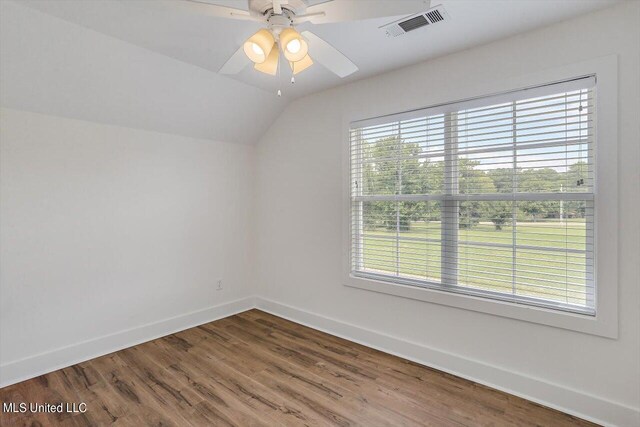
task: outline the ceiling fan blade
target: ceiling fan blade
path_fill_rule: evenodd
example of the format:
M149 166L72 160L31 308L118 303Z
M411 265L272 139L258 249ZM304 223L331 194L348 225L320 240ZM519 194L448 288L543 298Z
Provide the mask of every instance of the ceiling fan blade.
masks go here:
M344 55L328 43L310 31L304 31L300 34L306 39L309 44L309 50L315 60L340 77L343 78L359 70L358 67Z
M192 9L197 13L209 16L241 20L246 20L264 22L264 19L254 16L247 10L239 9L220 5L214 3L213 0L182 0L181 4ZM247 4L247 8L248 10L248 2Z
M228 59L224 65L220 68L219 73L229 75L237 74L240 72L251 62L244 52L243 46L239 46L241 47Z
M370 0L366 1L358 0L335 0L310 6L306 8L306 14L313 14L319 12L324 12L324 16L315 16L308 19L312 23L316 24L333 23L371 19L385 17L401 16L408 15L429 9L431 0Z
M297 25L301 24L305 22L312 22L315 18L323 16L324 18L325 14L324 12L314 12L316 13L312 13L300 15L295 15L292 19L292 23L293 25Z

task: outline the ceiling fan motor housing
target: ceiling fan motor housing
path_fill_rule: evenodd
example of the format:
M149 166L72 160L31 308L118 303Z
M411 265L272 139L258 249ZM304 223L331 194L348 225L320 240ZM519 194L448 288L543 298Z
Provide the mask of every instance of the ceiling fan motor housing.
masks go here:
M273 0L249 0L249 11L256 14L262 15L266 15L270 10L274 8ZM307 5L303 0L287 0L285 1L279 1L283 10L287 9L294 14L300 15L306 11Z
M268 18L269 27L273 34L277 37L282 31L284 29L292 26L292 22L291 18L287 14L285 9L283 9L283 14L279 15L273 15Z

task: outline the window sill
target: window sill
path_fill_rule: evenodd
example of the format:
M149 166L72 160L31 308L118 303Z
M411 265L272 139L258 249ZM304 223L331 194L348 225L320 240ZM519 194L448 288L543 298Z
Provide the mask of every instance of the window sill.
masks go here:
M533 306L454 293L423 287L396 283L355 276L350 274L344 281L345 286L411 299L469 310L534 323L610 338L617 338L617 330L616 325L598 316L585 315Z

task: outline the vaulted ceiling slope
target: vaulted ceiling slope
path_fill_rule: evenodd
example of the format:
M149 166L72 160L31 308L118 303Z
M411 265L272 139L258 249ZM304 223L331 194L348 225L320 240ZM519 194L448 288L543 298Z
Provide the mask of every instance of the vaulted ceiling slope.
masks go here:
M260 89L216 74L197 66L189 64L40 12L21 3L2 0L0 4L0 104L5 107L102 123L236 143L255 143L284 107L284 100ZM84 2L96 5L101 2Z
M279 79L256 72L250 66L233 78L275 94L278 88L282 89L283 97L291 99L342 84L513 35L574 17L613 4L617 0L431 0L432 7L442 3L451 20L422 28L399 37L388 38L380 27L396 18L389 18L318 25L303 23L298 29L312 31L330 43L352 60L361 70L342 80L318 64L296 76L296 85L289 85L289 75L283 71ZM103 0L97 1L75 0L20 0L26 4L45 12L182 61L216 72L244 41L260 27L260 23L227 19L213 16L212 6L181 0ZM199 0L206 2L247 9L247 0ZM360 0L362 7L367 7L368 0ZM403 0L387 0L392 3L399 3Z

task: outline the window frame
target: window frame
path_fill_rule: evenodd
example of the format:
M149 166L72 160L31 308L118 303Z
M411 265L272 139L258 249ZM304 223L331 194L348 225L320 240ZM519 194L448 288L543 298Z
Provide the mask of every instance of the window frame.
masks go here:
M343 162L343 213L343 282L345 286L460 308L612 338L616 338L618 333L617 316L617 205L617 56L613 55L498 82L490 89L479 93L473 88L458 88L459 99L466 101L496 96L591 75L596 77L595 132L596 186L593 193L595 198L594 207L595 216L594 233L596 245L594 249L594 269L595 279L598 284L596 291L597 309L595 316L495 299L475 295L471 292L458 293L433 287L417 286L409 280L390 281L388 277L379 279L372 275L352 275L351 256L351 195L350 128L352 122L365 123L370 119L364 119L355 111L347 111L343 118L344 151ZM385 110L388 104L377 106L370 102L367 113L368 117L395 116L397 112ZM461 101L442 99L442 105ZM407 116L425 107L410 109ZM598 239L599 235L607 238Z

